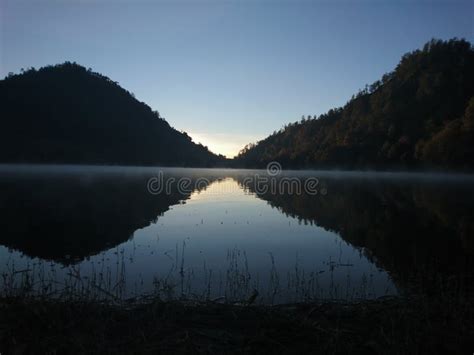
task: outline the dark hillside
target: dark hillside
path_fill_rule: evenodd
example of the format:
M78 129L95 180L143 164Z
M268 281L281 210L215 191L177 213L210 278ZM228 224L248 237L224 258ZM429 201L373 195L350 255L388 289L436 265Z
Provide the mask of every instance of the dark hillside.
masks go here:
M18 75L10 75L0 82L0 115L1 119L0 142L0 162L67 163L148 165L211 166L223 158L212 154L206 147L193 143L188 135L180 132L170 126L160 115L109 78L73 63L67 62L59 65L45 67L40 70L30 69Z
M449 41L432 40L421 49L404 55L395 70L358 93L342 108L333 109L317 118L303 120L290 124L254 145L247 145L237 157L237 164L252 167L264 167L269 161L278 161L285 167L299 168L310 167L332 167L356 169L375 168L412 168L427 167L462 170L474 168L474 51L471 44L464 40L453 39Z

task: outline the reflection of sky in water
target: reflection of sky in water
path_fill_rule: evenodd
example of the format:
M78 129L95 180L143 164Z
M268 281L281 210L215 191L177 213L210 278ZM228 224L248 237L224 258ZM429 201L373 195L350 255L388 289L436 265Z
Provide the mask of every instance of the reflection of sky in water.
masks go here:
M238 268L241 272L230 277L235 281L243 275L247 265L251 277L247 285L250 291L257 286L262 297L278 284L277 301L301 300L301 295L295 296L296 289L299 293L305 290L313 296L354 297L367 296L371 297L397 293L386 272L379 270L361 252L345 242L336 234L314 225L299 223L297 219L286 216L265 202L246 192L231 178L212 183L205 191L193 193L183 204L172 206L157 222L135 232L132 239L112 249L90 258L73 267L82 277L101 272L109 274L112 280L116 279L116 273L125 270L128 295L134 292L149 292L153 287L153 277L164 278L168 276L170 282L179 285L181 276L185 279L184 283L195 293L200 294L210 284L212 298L230 294L228 271ZM61 265L29 258L0 246L1 272L14 265L16 271L43 264L46 270L54 269L58 280L69 270ZM270 281L272 273L279 276Z

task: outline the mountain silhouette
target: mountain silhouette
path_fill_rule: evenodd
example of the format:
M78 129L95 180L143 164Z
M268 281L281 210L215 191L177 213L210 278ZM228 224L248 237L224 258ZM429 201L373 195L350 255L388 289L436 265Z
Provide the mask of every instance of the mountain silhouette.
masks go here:
M120 87L117 82L74 63L67 62L54 66L49 66L36 70L32 68L17 75L11 74L0 82L0 113L2 129L0 131L0 162L23 163L67 163L188 166L212 166L225 158L216 155L200 144L195 144L188 135L173 128L158 113L142 102L138 101L133 94Z
M248 144L235 159L236 166L261 167L272 161L277 161L287 168L336 168L354 169L377 168L398 168L402 169L428 167L437 169L470 170L474 168L474 64L474 51L472 45L466 40L453 39L448 41L432 40L421 49L404 55L394 71L385 75L379 80L359 92L344 107L333 109L320 116L303 116L301 121L290 124L255 144Z
M404 169L432 168L446 170L474 170L474 51L471 43L465 40L452 39L448 41L432 40L421 49L404 55L395 69L357 94L343 107L329 110L324 115L303 117L301 121L289 124L256 144L248 144L231 163L234 167L264 168L270 161L279 161L284 168ZM188 135L173 128L160 115L109 78L74 63L66 62L58 65L26 70L17 75L11 74L0 82L0 114L2 126L0 133L0 162L21 163L50 163L148 165L206 167L230 165L222 155L216 155L200 144L195 144Z

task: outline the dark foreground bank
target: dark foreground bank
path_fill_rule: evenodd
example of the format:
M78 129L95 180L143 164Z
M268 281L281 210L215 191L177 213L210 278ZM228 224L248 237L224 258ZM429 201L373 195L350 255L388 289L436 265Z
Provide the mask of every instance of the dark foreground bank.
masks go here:
M211 303L150 301L146 303L123 306L86 302L59 302L5 298L0 301L0 354L48 353L53 354L76 353L266 353L403 354L427 353L432 354L461 353L471 354L474 350L474 314L471 302L465 300L435 301L422 298L374 300L351 304L330 302L322 303L272 306L242 306Z

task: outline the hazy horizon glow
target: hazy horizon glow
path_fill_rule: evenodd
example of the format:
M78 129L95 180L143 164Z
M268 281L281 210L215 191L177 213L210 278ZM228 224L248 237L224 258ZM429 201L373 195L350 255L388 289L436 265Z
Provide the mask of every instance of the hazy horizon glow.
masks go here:
M474 2L470 1L317 1L157 1L55 1L18 1L2 0L0 4L0 78L24 68L44 66L71 60L106 75L157 111L176 129L186 131L194 140L208 146L212 151L231 157L246 144L263 138L286 123L298 120L304 115L318 115L343 104L358 90L380 78L385 73L394 69L403 54L418 48L432 38L466 38L472 42L474 35Z

